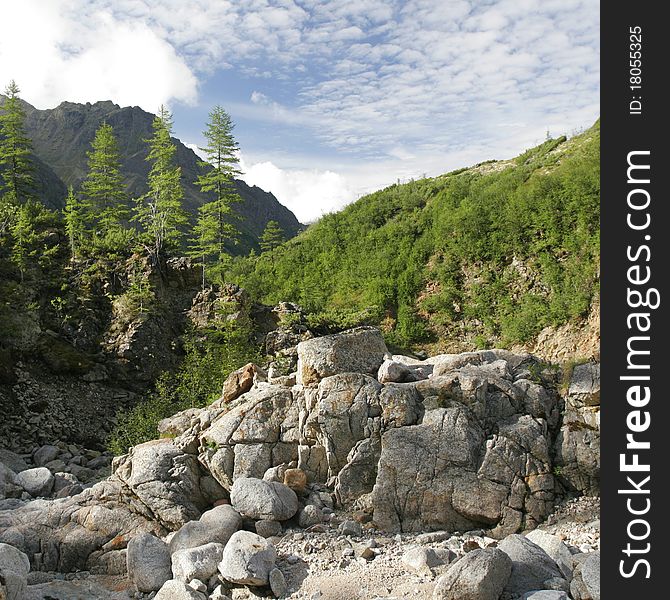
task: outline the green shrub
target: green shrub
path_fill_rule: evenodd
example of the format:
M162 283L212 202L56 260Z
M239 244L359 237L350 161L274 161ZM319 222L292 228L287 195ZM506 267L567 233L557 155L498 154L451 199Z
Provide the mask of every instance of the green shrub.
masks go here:
M259 352L252 341L250 328L233 322L225 322L220 326L205 332L199 331L190 333L185 344L185 356L179 368L173 373L165 372L157 380L154 391L149 394L133 408L117 415L117 424L108 439L108 448L116 455L126 453L129 447L160 437L157 427L160 420L186 409L206 406L219 397L223 382L230 373L247 363L259 361Z

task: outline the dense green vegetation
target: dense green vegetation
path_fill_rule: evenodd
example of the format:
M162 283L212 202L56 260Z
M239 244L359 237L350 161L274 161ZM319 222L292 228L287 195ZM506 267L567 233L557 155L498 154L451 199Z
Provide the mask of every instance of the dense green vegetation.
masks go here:
M512 161L487 163L438 177L395 185L364 197L337 214L327 215L298 237L258 257L236 260L234 271L237 281L262 301L272 304L280 300L299 301L311 314L312 324L341 327L364 323L382 324L389 341L404 345L456 336L469 338L474 345L528 341L546 325L559 324L585 315L598 288L599 250L599 122L592 128L566 142L565 138L549 140Z
M119 415L117 425L109 437L108 448L117 455L127 452L129 447L159 437L157 426L160 421L182 410L206 406L218 398L224 381L230 373L248 362L260 362L259 350L252 340L252 332L248 324L229 322L206 331L191 332L185 345L186 356L176 373L165 372L159 378L153 391L140 403L130 410Z

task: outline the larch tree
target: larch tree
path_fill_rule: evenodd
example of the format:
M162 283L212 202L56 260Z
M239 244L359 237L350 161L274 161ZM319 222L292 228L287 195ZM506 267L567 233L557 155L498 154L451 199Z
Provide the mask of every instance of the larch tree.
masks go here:
M20 89L13 79L5 89L6 98L0 108L0 170L2 174L3 188L0 197L0 235L4 234L11 224L16 208L35 196L33 191L34 185L31 160L32 147L30 140L25 133L24 125L25 119L25 112L19 97Z
M122 223L129 218L123 179L120 170L121 162L116 138L112 126L103 122L96 132L92 145L92 150L88 152L88 172L82 186L83 202L87 220L94 229L96 236L104 238L113 232L122 228Z
M176 147L171 138L172 126L172 116L166 107L161 106L153 124L153 136L148 140L149 152L147 159L152 164L148 178L149 192L136 200L134 220L138 222L143 229L143 239L155 261L167 250L179 247L182 234L180 229L188 223L188 218L182 206L183 190L181 183L181 168L175 164Z
M79 256L84 240L86 229L85 217L82 202L74 193L72 186L69 186L64 208L63 212L66 232L70 249L71 260L75 261Z
M271 220L268 223L260 239L260 247L262 252L267 252L272 250L282 244L285 240L285 235L283 230L277 221Z
M199 163L203 171L195 183L200 186L201 191L212 195L213 199L200 207L192 248L192 252L201 258L204 270L206 262L216 261L220 262L226 253L226 243L234 239L238 232L230 222L232 215L231 204L240 200L235 187L234 177L240 174L238 153L239 147L232 133L234 126L229 115L222 107L217 105L210 112L206 130L203 133L207 141L207 146L199 149L205 153L206 160Z

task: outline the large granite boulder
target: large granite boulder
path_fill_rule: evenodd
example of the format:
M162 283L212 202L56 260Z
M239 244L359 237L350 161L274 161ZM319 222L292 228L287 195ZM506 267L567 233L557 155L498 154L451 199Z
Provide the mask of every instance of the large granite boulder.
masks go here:
M59 500L36 500L9 511L0 511L0 542L10 543L26 554L35 570L66 572L74 570L89 570L104 566L106 555L125 547L130 539L142 531L163 535L167 531L156 521L152 512L117 478L113 476L74 496Z
M200 450L199 459L208 469L214 478L226 489L230 489L234 480L240 477L261 478L270 467L297 460L299 440L299 403L294 400L291 390L285 387L261 383L229 405L226 412L215 412L211 424L199 434Z
M259 479L249 478L238 478L231 488L231 501L233 508L246 517L258 520L265 520L284 521L291 518L298 512L299 504L296 493L290 487L278 482L271 482Z
M588 554L585 558L578 563L574 571L574 577L570 585L570 591L574 600L600 600L600 552L594 552Z
M509 579L512 569L512 562L506 554L497 548L487 548L469 552L450 567L446 574L438 580L433 593L433 600L498 600Z
M214 543L208 543L203 545L176 551L172 555L172 571L175 579L188 583L194 579L202 581L208 581L211 577L217 573L218 566L222 559L224 548L224 544Z
M351 372L376 375L388 351L380 331L376 328L366 327L360 327L343 333L311 339L298 344L298 360L297 383L304 385L318 383L323 378L337 374Z
M198 518L206 505L199 486L201 472L196 456L185 454L169 439L160 439L144 443L130 449L128 454L115 461L114 467L116 476L148 507L159 522L169 529L176 529L188 521Z
M498 548L510 557L512 564L512 572L502 595L502 600L514 600L530 591L546 589L545 581L562 578L562 574L554 560L540 547L524 536L517 534L512 534L499 543Z
M23 600L27 584L27 576L30 569L30 563L28 557L22 552L16 548L8 544L0 543L0 597L4 600Z
M269 541L259 535L246 531L240 531L233 535L224 550L219 567L219 571L223 578L235 584L258 586L268 585L270 572L274 569L277 557L275 549Z
M170 551L174 553L180 550L197 547L212 542L225 545L233 534L242 527L242 519L237 511L229 505L221 505L203 513L199 520L186 522L175 534L170 541Z
M37 467L22 471L15 476L14 483L20 486L29 494L34 497L39 497L48 496L52 491L54 484L54 476L48 468L44 467Z
M164 541L148 533L141 533L131 539L127 548L127 571L129 577L139 592L147 592L158 591L164 583L172 578L171 558L168 546Z

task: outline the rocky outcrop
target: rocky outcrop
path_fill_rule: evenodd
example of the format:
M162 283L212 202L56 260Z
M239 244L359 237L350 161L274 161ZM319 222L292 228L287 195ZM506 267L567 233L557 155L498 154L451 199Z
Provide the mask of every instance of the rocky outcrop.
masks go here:
M555 465L561 481L570 491L583 493L587 495L598 495L600 487L600 364L587 363L574 367L565 401L565 408L562 427L557 437L555 448Z
M341 373L352 372L375 375L382 363L387 350L381 333L378 329L361 327L342 334L321 337L301 342L298 346L298 370L297 383L307 385L318 382L325 377Z
M534 357L497 350L435 357L424 362L386 354L377 331L367 328L299 343L298 357L312 383L267 382L262 371L250 365L235 376L235 393L201 409L190 409L163 421L159 429L170 437L139 445L113 462L113 476L75 496L58 501L34 501L0 513L0 540L26 553L35 569L68 571L74 569L105 570L127 556L129 575L140 585L163 594L190 584L212 591L216 573L231 585L281 585L280 575L269 576L277 566L271 537L295 527L316 531L337 530L351 541L352 555L365 562L377 557L378 546L360 539L367 525L389 534L434 531L433 540L447 540L452 532L480 529L487 540L506 538L495 552L474 542L467 550L485 549L460 565L442 587L444 595L483 593L494 579L502 582L505 600L540 590L567 591L574 564L561 540L548 534L531 539L510 534L537 526L552 509L556 493L555 440L567 423L561 421L555 375ZM567 402L585 422L596 403L594 370L576 370ZM416 550L411 568L427 574L452 561L454 547ZM148 540L160 547L161 564L159 580L144 583L137 548ZM412 366L412 378L400 369L402 381L388 381L389 369L378 369L385 359ZM49 465L62 454L47 444L31 458ZM334 510L347 510L357 520L336 521ZM6 485L15 485L16 472L5 469ZM498 575L479 581L476 573L490 570ZM353 339L361 341L366 351L356 354ZM483 561L481 569L464 568L477 559ZM504 566L509 559L513 567L508 578Z

